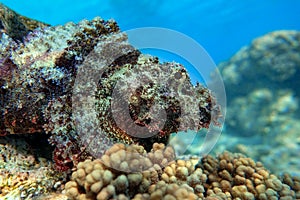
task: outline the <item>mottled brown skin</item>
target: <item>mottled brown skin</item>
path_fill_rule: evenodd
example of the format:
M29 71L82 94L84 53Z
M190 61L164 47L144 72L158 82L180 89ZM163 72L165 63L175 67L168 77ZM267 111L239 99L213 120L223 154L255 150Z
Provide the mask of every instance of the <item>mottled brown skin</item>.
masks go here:
M22 38L26 35L36 26L43 27L47 25L33 21L27 21L14 12L3 6L0 9L0 21L3 29L10 39L2 38L6 42L6 52L1 52L0 75L1 86L0 95L0 108L1 112L0 125L0 135L11 134L17 134L48 133L50 136L48 140L50 144L56 147L53 153L53 157L58 169L63 170L71 169L74 163L86 158L87 145L93 146L79 140L86 136L77 130L74 124L72 113L72 109L76 107L72 101L74 83L80 66L84 64L86 60L95 59L88 63L93 63L94 67L99 68L99 58L105 61L115 57L109 53L120 51L122 55L113 61L109 61L96 87L95 101L99 101L98 112L99 129L103 131L107 140L129 144L139 144L150 150L153 143L157 142L167 144L170 134L178 132L181 124L181 108L177 99L169 95L169 86L163 87L154 80L152 75L148 77L151 81L139 88L132 94L132 98L136 98L137 102L132 101L128 104L130 116L120 115L125 125L139 126L145 128L154 134L148 137L143 137L146 133L139 131L129 134L118 126L113 117L110 106L110 101L116 82L128 72L134 75L136 68L146 69L151 65L158 74L163 70L163 74L167 74L164 79L170 76L175 77L174 83L167 83L174 89L184 81L189 81L188 75L183 66L170 63L160 64L157 58L149 57L143 55L128 44L127 37L120 33L117 24L113 20L106 21L99 18L89 21L85 21L79 24L68 24L65 28L53 27L49 29L39 29L25 37L25 42L21 44ZM214 109L215 103L208 89L201 86L197 88L190 87L191 91L196 90L205 103L209 103L207 107L203 107L203 102L199 103L200 124L195 124L194 129L207 128L212 120L210 114ZM148 115L150 108L157 103L162 103L167 114L165 124L161 127L157 126L159 119ZM43 73L39 73L42 67L46 71L54 69L62 71L63 78L47 78ZM106 41L111 42L117 47L112 51L112 46L107 47L107 52L100 47ZM67 38L61 37L60 33L71 26L70 34ZM95 149L100 145L106 150L107 144L95 142ZM81 118L82 123L89 124L89 119ZM46 50L36 52L36 45ZM57 48L58 44L64 43L64 48ZM182 95L191 96L188 91L184 91ZM59 104L64 105L56 110L55 105ZM29 83L28 75L33 81ZM14 73L13 77L10 81L10 75ZM127 46L122 45L126 40ZM17 34L12 30L18 30ZM191 124L183 124L184 127ZM127 53L123 55L125 49ZM15 53L19 56L14 57Z
M111 100L107 100L108 102L98 104L98 115L100 123L100 128L106 132L108 137L114 141L129 144L133 143L142 145L148 152L151 148L153 143L157 142L167 144L171 134L179 131L181 120L182 108L180 107L180 103L176 98L168 95L170 89L154 82L150 82L145 85L139 86L131 95L129 99L123 99L120 94L120 98L118 101L126 107L126 101L128 104L128 108L130 116L129 119L125 112L128 111L122 109L118 112L124 127L129 128L132 132L129 134L118 126L115 121L112 114L111 107L106 104L111 105ZM100 102L111 97L113 91L116 92L115 86L117 81L115 77L116 73L122 79L122 68L127 67L129 71L140 66L137 65L139 56L143 56L140 52L134 51L115 60L111 65L107 67L98 83L96 95L96 99ZM217 124L216 118L221 116L213 116L212 112L220 113L219 109L215 107L216 103L213 96L209 95L209 90L198 84L197 89L193 88L198 95L199 96L205 97L206 107L203 107L202 102L199 102L199 124L195 127L196 129L207 128L212 121L216 126ZM166 119L164 126L160 128L157 127L154 119L149 115L149 111L153 105L159 102L165 105ZM150 131L155 133L155 135L148 137L143 137L143 133L138 132L134 127L136 126L145 127ZM180 69L174 74L179 80L182 76L189 77L185 69ZM149 62L153 62L153 65L158 66L157 70L163 70L158 67L163 67L158 62L158 60L151 58ZM164 64L171 68L174 66L166 64ZM187 92L181 95L188 95L188 92ZM100 111L104 108L104 111Z

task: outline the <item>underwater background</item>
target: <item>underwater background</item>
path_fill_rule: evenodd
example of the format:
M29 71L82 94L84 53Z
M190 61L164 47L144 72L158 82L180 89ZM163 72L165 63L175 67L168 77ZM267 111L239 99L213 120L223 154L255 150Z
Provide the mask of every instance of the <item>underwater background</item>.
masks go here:
M300 87L300 1L294 0L285 1L281 0L252 1L222 0L200 1L193 0L175 1L138 0L134 1L116 0L101 1L97 0L83 1L76 0L54 1L37 1L29 0L25 2L14 0L1 0L0 2L7 6L19 14L54 26L63 25L71 21L77 23L84 19L91 20L98 15L105 20L114 19L122 31L144 27L159 27L172 29L187 35L199 43L207 52L218 67L225 86L227 103L225 121L221 136L210 154L214 156L221 155L219 160L208 159L203 161L203 173L198 178L204 186L199 189L199 193L211 194L205 190L211 187L203 182L208 180L212 183L233 180L222 173L209 177L217 169L212 169L224 160L228 163L241 162L256 171L261 169L259 163L254 168L251 160L244 161L242 157L224 154L224 150L243 154L257 162L262 162L265 168L279 177L278 179L274 176L266 180L266 188L273 190L264 193L267 189L256 188L256 192L247 184L248 193L261 194L260 199L271 199L274 195L277 198L290 195L295 199L300 198ZM29 157L19 153L31 149L41 157L45 156L45 152L39 152L40 146L47 145L44 140L41 145L35 144L38 137L30 142L30 137L21 142L13 138L0 137L1 152L0 165L9 168L14 168L15 158L11 158L12 162L2 163L6 158L1 158L8 152L26 163L26 166L21 166L22 173L33 166L35 162L48 167L47 161ZM175 138L172 142L176 151L180 152L182 147L190 145L188 149L184 149L186 155L199 155L206 132L201 130L200 134L193 136L192 140L184 135ZM34 169L33 176L50 176L45 185L58 184L57 188L64 188L64 181L71 179L64 174ZM189 64L182 59L172 55L152 51L146 52L159 57L163 61L175 61L184 64L189 70ZM13 191L0 184L0 199L6 194L5 199L14 199ZM38 191L37 194L42 194L43 190L34 185L25 187L31 194L19 199L30 199L36 195L31 191ZM243 195L237 192L233 196L243 199L255 199L252 194L244 196L244 188L237 188ZM68 194L72 196L75 183L71 181L66 187ZM72 178L80 185L82 180L78 176L80 168ZM98 165L97 161L87 161L84 165ZM225 192L226 183L213 187L219 187ZM255 183L257 176L252 180L250 174L249 179L259 186L263 184ZM293 192L288 194L287 190L287 183ZM212 166L209 170L205 168L207 163ZM291 178L285 174L286 172L295 177ZM251 172L245 170L243 175ZM258 174L265 177L264 172ZM219 176L217 182L214 176ZM155 147L159 150L164 147ZM40 199L47 198L41 195ZM239 179L232 182L238 183ZM216 188L213 193L218 193ZM39 37L38 32L34 36Z

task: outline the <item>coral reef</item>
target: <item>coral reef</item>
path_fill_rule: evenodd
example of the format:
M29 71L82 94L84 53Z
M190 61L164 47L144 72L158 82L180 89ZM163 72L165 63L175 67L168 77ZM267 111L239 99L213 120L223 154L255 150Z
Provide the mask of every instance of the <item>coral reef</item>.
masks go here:
M296 31L276 31L263 36L254 40L251 45L243 48L238 52L228 61L220 64L219 66L225 85L228 88L227 93L227 97L230 102L227 117L227 128L234 133L237 129L247 135L251 135L255 132L264 134L273 133L280 133L284 130L279 126L284 126L291 119L299 119L299 114L297 111L300 103L296 100L300 96L300 91L298 86L299 82L300 68L300 33ZM239 116L235 113L239 111Z
M292 199L299 198L299 178L294 178L290 185L280 179L282 178L271 173L263 167L262 163L258 162L254 162L251 158L248 158L240 154L233 154L228 152L224 152L217 157L219 158L214 158L210 156L202 159L200 166L208 177L207 183L210 185L206 193L210 196L220 196L224 199L230 198L251 199ZM292 186L297 185L296 188Z
M299 176L300 156L300 137L299 126L300 122L299 107L299 102L300 92L299 88L300 66L300 32L296 31L276 31L267 34L254 40L249 46L244 47L231 58L230 60L220 64L219 68L225 84L228 103L225 126L226 126L216 151L221 152L225 149L236 152L241 152L252 158L263 162L268 169L277 174L285 172L288 172Z
M298 31L282 31L278 31L272 32L253 40L251 45L244 47L229 60L219 65L225 84L229 87L233 87L237 90L229 90L229 98L234 97L234 94L246 95L250 91L254 90L257 88L264 88L265 84L278 86L274 88L289 87L296 90L296 84L289 82L292 80L299 81L295 79L299 74L299 64L300 60L298 52L299 52L299 46L300 35ZM248 83L254 80L256 78L257 83L250 85Z
M72 175L72 180L66 183L65 188L65 194L72 199L102 199L100 200L109 199L240 199L244 200L253 199L293 199L300 198L300 179L286 175L282 177L278 177L266 170L260 162L256 162L240 154L234 154L227 152L222 153L216 158L208 156L201 159L194 157L184 160L174 160L174 153L173 149L162 144L155 143L151 151L147 154L143 147L135 145L127 146L120 144L116 144L103 155L101 159L91 160L86 160L78 164L77 169ZM138 166L140 171L136 171ZM134 171L127 171L131 169Z
M178 63L160 63L157 58L141 54L128 43L126 35L120 32L116 23L112 20L106 21L98 17L90 21L84 20L77 24L71 23L54 27L19 15L0 3L0 27L1 31L0 52L0 159L0 199L55 199L59 200L74 199L120 199L235 199L300 199L300 179L287 174L277 176L268 171L262 164L242 155L225 152L216 157L208 156L201 158L190 156L180 159L175 157L175 150L167 145L170 134L175 132L207 128L211 125L219 125L220 109L211 92L201 84L192 85L186 69ZM252 46L243 49L227 63L221 64L220 68L225 79L225 84L234 90L228 92L230 101L234 104L229 112L228 129L235 133L237 129L247 135L255 123L254 131L265 136L272 132L275 143L289 145L283 152L299 152L295 132L298 128L298 104L295 99L299 96L299 90L292 83L299 74L299 32L289 32L276 32L254 41ZM236 151L250 153L246 146L236 146ZM253 84L249 86L247 82L258 78L258 87ZM275 90L271 90L265 87L267 80ZM250 156L257 158L260 153L254 153ZM253 110L259 110L258 116ZM284 83L284 87L277 82ZM277 153L276 148L271 151Z
M159 173L161 173L163 167L165 166L174 159L174 150L170 147L165 147L164 144L159 144L155 143L151 152L147 153L142 146L135 145L127 146L119 143L113 146L103 155L101 159L97 159L93 161L89 160L85 160L84 162L80 162L77 166L77 171L72 174L73 181L68 182L66 185L66 194L74 198L78 196L81 196L77 198L91 198L106 199L111 197L115 194L122 194L126 196L133 196L134 192L138 191L141 193L145 192L150 185L158 181ZM80 187L84 187L86 194L80 192ZM109 193L113 191L113 195Z
M32 199L34 200L68 200L68 197L66 195L57 193L52 193L50 194L42 195L35 198Z
M33 152L33 151L29 144L22 140L16 138L8 137L1 137L0 140L0 199L12 199L19 200L17 199L27 200L31 199L36 196L46 193L57 191L61 191L63 184L66 180L66 174L58 173L54 170L52 162L43 157L37 157L37 154Z

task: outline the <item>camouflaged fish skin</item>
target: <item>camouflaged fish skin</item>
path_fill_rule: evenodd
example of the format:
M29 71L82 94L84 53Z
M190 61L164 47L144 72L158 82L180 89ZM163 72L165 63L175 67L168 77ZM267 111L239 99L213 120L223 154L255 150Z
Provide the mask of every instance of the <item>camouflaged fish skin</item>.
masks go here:
M114 143L119 142L130 144L134 143L143 145L148 151L154 142L167 143L171 133L190 129L197 130L208 127L211 122L218 126L220 111L215 99L209 90L200 84L193 86L190 81L189 75L182 65L175 63L159 63L157 58L143 55L128 43L126 34L120 32L116 22L112 20L106 21L98 17L90 21L84 20L77 24L69 23L62 26L47 27L34 30L22 38L22 42L17 42L4 32L1 37L0 78L1 87L0 100L0 110L2 117L0 121L0 135L47 133L51 144L55 146L53 158L59 170L68 170L79 161L91 155L95 157L101 156L105 150ZM111 108L113 89L117 82L131 75L132 81L140 79L136 74L137 70L148 72L145 76L149 82L135 91L131 91L131 99L119 98L123 102L127 102L130 116L124 117L126 113L117 112L118 116L122 118L123 126L143 127L151 133L155 133L150 137L143 131L138 131L130 134L116 123ZM81 106L81 100L76 102L74 83L82 71L90 76L98 73L94 70L100 70L102 74L96 80L97 84L91 85L84 82L80 88L80 92L85 91L95 96L95 109L87 105ZM153 104L160 104L160 109L166 111L165 124L159 128L158 124L161 117L148 114ZM94 113L93 117L86 115L75 115L77 107L81 107L82 111ZM159 83L155 73L161 74L160 80L171 80L165 84ZM195 107L184 106L180 105L186 100L185 104L190 105L194 104L196 98ZM124 93L128 89L120 87L119 93ZM80 126L76 126L76 120L80 122ZM91 66L93 71L89 72Z

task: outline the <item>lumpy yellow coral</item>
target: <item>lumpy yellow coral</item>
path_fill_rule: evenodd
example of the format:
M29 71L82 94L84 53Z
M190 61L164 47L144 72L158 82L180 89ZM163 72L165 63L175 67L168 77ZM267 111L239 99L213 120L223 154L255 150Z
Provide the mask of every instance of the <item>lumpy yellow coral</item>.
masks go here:
M162 144L154 143L151 151L147 154L142 147L137 145L126 146L122 144L116 144L103 155L101 159L91 160L87 160L78 164L77 169L72 175L71 180L65 186L65 194L71 199L77 200L88 199L92 200L113 199L121 200L126 199L144 200L161 199L169 200L184 199L239 199L243 200L256 199L264 200L277 198L288 199L300 198L300 180L286 175L282 178L276 176L264 168L262 164L240 154L234 154L227 152L222 153L216 158L208 156L201 159L194 157L186 159L175 159L173 149ZM138 162L138 165L133 164L133 171L128 171L132 163ZM137 171L136 166L140 166L141 171ZM120 160L114 160L113 158L123 158ZM143 160L149 160L146 162L139 162ZM166 158L167 162L162 161Z

